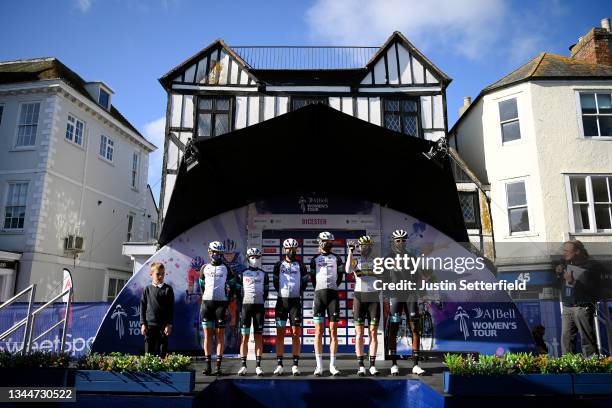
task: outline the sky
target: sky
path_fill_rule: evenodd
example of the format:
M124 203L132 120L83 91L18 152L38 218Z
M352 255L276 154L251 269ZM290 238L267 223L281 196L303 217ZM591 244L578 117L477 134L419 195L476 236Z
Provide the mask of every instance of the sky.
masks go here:
M161 181L161 159L163 151L166 95L158 80L165 73L218 38L223 38L229 45L335 45L380 46L393 31L401 31L412 43L453 80L446 92L449 128L454 124L464 96L476 97L479 91L544 51L567 56L569 47L606 17L612 17L612 3L608 0L587 1L535 0L286 0L251 1L163 0L0 0L0 61L53 56L58 58L87 81L102 80L114 90L113 103L133 125L159 149L150 156L149 181L157 200Z

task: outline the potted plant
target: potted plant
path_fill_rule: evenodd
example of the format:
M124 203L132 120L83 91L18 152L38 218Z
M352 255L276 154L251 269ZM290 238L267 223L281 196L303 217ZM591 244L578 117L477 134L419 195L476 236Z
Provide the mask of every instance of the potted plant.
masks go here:
M48 353L40 351L36 351L29 354L14 354L4 351L0 351L0 383L4 386L22 387L31 386L65 387L73 386L74 382L74 378L73 371L69 368L70 360L70 356L65 353Z

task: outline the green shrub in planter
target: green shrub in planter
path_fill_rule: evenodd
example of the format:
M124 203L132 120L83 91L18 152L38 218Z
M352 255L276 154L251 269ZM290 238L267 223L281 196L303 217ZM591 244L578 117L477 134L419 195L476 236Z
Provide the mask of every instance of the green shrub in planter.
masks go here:
M157 356L146 354L144 356L124 354L115 352L106 355L95 353L90 354L81 358L77 362L77 368L85 370L95 370L125 372L150 372L173 371L188 371L191 366L191 357L178 354L169 354L163 359Z
M0 368L68 368L70 361L70 356L66 353L49 353L38 351L23 355L21 354L12 354L1 350L0 355Z

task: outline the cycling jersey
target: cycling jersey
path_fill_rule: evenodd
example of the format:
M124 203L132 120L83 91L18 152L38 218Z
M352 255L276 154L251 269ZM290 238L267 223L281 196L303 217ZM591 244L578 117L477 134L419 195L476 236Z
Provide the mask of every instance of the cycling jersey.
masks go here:
M308 272L305 265L301 262L297 261L290 262L285 259L276 263L273 269L273 284L275 289L278 293L278 296L284 298L299 298L306 287L308 279Z
M344 264L341 257L331 252L317 255L311 259L310 267L311 277L315 291L326 289L337 290L342 280L342 275L344 272Z
M355 257L353 260L352 265L350 265L351 272L353 272L355 277L355 286L354 291L357 292L378 292L374 287L374 282L380 277L373 275L373 259L365 259L362 257Z
M216 265L212 263L207 263L200 270L200 276L199 281L202 293L202 300L227 301L229 300L231 294L231 290L235 283L234 280L234 275L231 268L226 263L220 263Z
M269 281L268 274L260 268L253 269L249 267L237 275L237 282L236 286L238 290L240 290L243 304L263 304L268 295L269 287Z

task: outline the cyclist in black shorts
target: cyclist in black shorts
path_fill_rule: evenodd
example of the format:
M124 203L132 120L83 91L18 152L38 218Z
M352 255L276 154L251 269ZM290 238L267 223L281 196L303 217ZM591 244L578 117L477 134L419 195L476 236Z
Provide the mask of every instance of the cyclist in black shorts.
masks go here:
M235 283L232 270L228 265L223 262L224 245L218 241L214 241L209 244L208 252L211 262L206 264L201 267L200 272L199 283L201 288L202 298L200 311L204 333L204 342L203 346L205 357L206 367L202 374L208 375L212 375L211 364L213 330L216 328L217 350L217 367L215 375L222 375L221 366L224 348L225 328L226 315L228 303Z
M261 362L263 347L263 331L265 311L264 310L264 303L268 296L269 286L268 274L260 268L261 251L257 248L249 248L246 253L247 256L248 268L237 274L237 286L242 300L241 319L241 332L242 336L240 348L241 362L241 367L237 374L242 376L246 374L247 370L246 359L247 361L248 346L251 324L253 325L255 341L256 367L255 371L257 376L262 376L264 373L261 367Z
M313 318L315 325L315 355L317 364L314 375L321 376L323 372L322 354L323 348L323 337L325 330L325 312L329 317L330 342L330 373L335 376L341 372L335 366L338 342L337 333L337 320L339 316L339 309L338 288L342 280L344 269L344 263L339 256L331 252L333 244L334 236L329 232L321 232L318 238L319 242L320 254L312 258L310 265L312 280L315 291L315 296L313 308Z
M399 370L397 363L397 335L402 318L402 313L405 313L409 325L412 333L412 355L413 365L412 374L422 375L425 371L418 365L419 359L420 337L418 320L419 318L419 312L416 294L412 293L405 299L394 297L389 298L389 311L390 317L388 338L389 348L389 353L392 360L391 375L399 375ZM407 254L406 245L408 235L405 230L397 229L392 234L392 252L388 257ZM395 269L389 270L389 279L393 282L400 282L404 279L412 279L413 277L409 271L399 271Z
M346 266L346 274L354 273L355 279L355 284L353 300L353 316L355 328L355 350L358 360L359 368L357 374L363 376L367 373L364 364L364 328L366 317L369 321L369 358L370 364L369 371L371 375L378 375L379 373L375 366L376 355L378 344L378 339L377 334L381 311L380 306L380 291L373 288L376 278L373 272L373 261L372 256L373 242L370 236L363 236L358 239L358 243L360 251L360 257L354 257L353 254L355 247L354 243L349 244Z
M305 265L296 259L298 243L294 238L288 238L283 243L285 254L284 259L276 263L273 270L273 285L278 294L275 309L275 315L277 331L276 343L277 367L273 373L280 376L283 372L284 341L286 322L289 316L291 329L293 362L292 371L293 376L301 375L298 366L300 354L300 343L302 315L302 305L301 298L309 278L308 272Z

